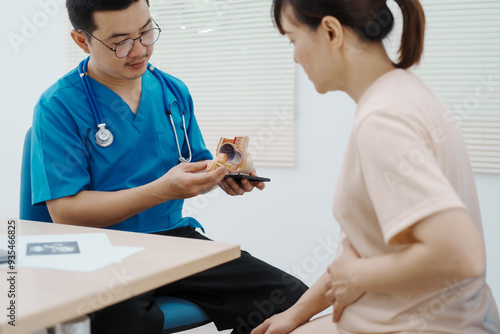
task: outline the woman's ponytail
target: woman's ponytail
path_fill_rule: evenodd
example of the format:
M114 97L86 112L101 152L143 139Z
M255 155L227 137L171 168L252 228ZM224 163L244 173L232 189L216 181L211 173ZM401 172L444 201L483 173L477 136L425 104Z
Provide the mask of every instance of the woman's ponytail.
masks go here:
M389 8L386 0L273 0L273 7L274 21L280 32L284 34L281 15L284 6L291 6L297 21L308 26L315 31L325 16L332 16L338 19L341 24L352 29L359 37L368 42L380 42L389 35L394 25L394 17ZM421 59L424 47L425 15L419 0L395 0L403 12L403 31L398 62L394 64L397 68L406 69L418 63Z
M406 69L420 62L424 48L425 22L425 14L419 0L395 0L401 9L403 16L403 30L400 48L399 49L399 56L398 63L395 64L397 68Z

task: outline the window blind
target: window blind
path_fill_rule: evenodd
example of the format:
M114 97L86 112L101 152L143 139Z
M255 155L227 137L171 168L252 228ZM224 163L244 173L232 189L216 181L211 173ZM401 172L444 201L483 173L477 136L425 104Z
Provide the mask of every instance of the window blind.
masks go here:
M295 159L294 74L293 49L285 38L274 28L271 18L271 0L240 1L236 0L212 1L190 0L150 0L151 14L162 30L162 35L156 44L153 56L150 62L160 69L183 80L187 85L193 97L196 115L208 149L214 152L221 137L249 136L251 153L256 167L293 167ZM68 69L74 68L83 57L82 51L75 47L73 41L67 38L66 61Z
M448 106L456 119L452 126L459 125L464 135L474 171L478 173L500 173L500 1L496 0L445 0L439 1L421 0L426 15L427 23L424 56L420 65L414 69ZM391 8L398 22L397 28L387 42L389 53L394 56L399 48L402 18L397 4L391 2Z

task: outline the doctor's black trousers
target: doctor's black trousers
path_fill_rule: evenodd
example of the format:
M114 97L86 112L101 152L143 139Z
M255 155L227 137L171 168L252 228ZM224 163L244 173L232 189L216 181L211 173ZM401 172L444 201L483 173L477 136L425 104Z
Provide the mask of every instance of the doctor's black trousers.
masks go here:
M182 298L198 304L212 319L219 330L232 329L232 334L247 334L270 316L284 311L294 304L308 288L296 278L242 251L240 258L221 265L104 309L91 315L91 322L92 334L161 334L163 325L163 313L153 300L153 296L169 296ZM182 227L177 229L155 233L164 235L199 239L210 240L192 227Z

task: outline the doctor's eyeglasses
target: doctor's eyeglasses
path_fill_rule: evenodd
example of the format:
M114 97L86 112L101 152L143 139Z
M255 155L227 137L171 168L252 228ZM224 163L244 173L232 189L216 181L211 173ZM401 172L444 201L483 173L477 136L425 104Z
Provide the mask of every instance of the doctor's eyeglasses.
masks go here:
M148 46L152 45L159 39L161 31L162 31L158 24L151 18L152 22L156 25L156 27L145 31L138 37L134 39L128 38L116 44L114 49L110 47L102 41L90 33L84 30L78 30L83 31L101 43L111 51L113 51L118 58L123 58L127 57L132 50L134 46L135 41L138 39L143 46Z

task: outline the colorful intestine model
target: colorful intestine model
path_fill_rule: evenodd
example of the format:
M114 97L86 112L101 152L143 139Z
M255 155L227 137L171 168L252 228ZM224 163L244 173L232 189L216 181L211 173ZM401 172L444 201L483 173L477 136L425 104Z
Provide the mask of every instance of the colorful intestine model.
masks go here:
M253 167L253 161L248 151L249 137L236 137L233 139L221 138L218 145L215 159L209 162L207 169L209 171L213 170L222 165L226 166L232 174L250 174Z

